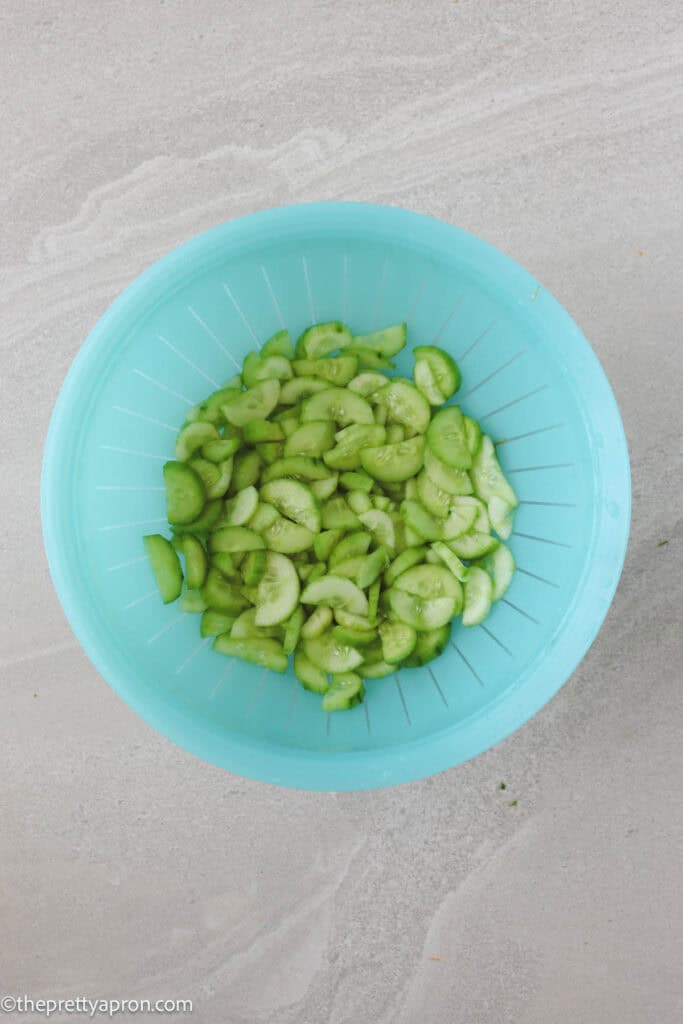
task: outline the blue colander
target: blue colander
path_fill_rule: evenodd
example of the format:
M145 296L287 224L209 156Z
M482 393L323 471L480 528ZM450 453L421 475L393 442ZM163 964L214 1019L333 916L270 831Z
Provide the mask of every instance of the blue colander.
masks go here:
M45 448L42 482L42 512L45 543L53 580L73 630L100 673L142 717L185 749L240 775L292 787L340 790L378 787L423 777L475 756L519 727L558 690L588 650L609 607L623 565L631 513L628 452L617 405L598 360L573 321L548 292L518 265L486 244L446 224L401 209L333 203L280 208L244 217L205 233L165 257L134 282L100 320L73 363L56 404ZM455 356L464 378L457 400L497 442L500 462L521 498L510 543L518 567L511 588L482 626L454 626L450 647L432 664L368 682L366 702L352 711L326 715L317 696L301 689L290 670L285 676L218 655L199 634L198 617L162 604L143 551L142 535L166 529L161 471L187 410L239 370L246 354L283 326L294 336L314 321L345 319L356 333L406 319L410 346L435 342ZM411 374L412 356L405 350L398 358L397 373Z

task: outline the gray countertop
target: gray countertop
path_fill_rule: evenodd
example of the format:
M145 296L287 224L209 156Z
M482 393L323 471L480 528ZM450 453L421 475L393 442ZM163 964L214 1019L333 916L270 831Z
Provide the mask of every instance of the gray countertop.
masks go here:
M34 997L190 998L196 1022L239 1024L678 1024L683 1018L681 527L681 213L683 24L677 2L506 0L187 2L6 0L0 12L2 212L0 222L3 500L0 752L0 990ZM518 259L560 299L590 338L619 400L632 457L634 513L627 563L611 612L591 651L558 696L521 731L473 762L421 783L365 794L291 793L235 778L190 756L148 728L108 688L79 649L53 593L42 548L38 508L41 447L62 377L90 328L120 290L162 253L206 227L256 208L322 198L362 199L408 206L463 226Z

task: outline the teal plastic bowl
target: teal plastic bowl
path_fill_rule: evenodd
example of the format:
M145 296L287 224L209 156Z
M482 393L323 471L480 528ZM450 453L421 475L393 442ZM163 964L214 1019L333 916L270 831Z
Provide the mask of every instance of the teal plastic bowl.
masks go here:
M574 322L549 293L516 263L477 239L451 226L404 210L367 205L331 203L280 208L243 217L201 235L160 260L129 287L100 320L74 361L56 403L45 447L42 480L43 535L54 584L74 632L104 679L148 722L181 746L239 775L293 787L338 790L380 787L426 776L473 757L516 730L559 689L588 650L609 608L623 565L630 519L630 480L627 447L617 405L598 360ZM247 352L285 325L294 337L313 321L345 319L356 332L407 319L410 346L437 342L459 361L464 382L456 400L497 440L500 461L521 499L510 544L518 566L511 588L482 626L454 626L451 646L431 665L367 683L367 702L350 712L325 715L318 697L300 689L291 671L284 676L222 657L199 637L198 617L162 604L143 552L142 535L166 529L161 471L187 409L235 373ZM397 373L412 373L410 350L399 356Z

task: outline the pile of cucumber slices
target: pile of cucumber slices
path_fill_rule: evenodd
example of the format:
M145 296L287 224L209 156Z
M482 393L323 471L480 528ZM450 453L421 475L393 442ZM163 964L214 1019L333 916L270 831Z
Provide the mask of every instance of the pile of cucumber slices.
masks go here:
M453 620L461 615L464 627L481 623L510 584L515 561L502 540L509 538L517 497L502 473L491 438L456 405L444 405L460 387L459 369L449 354L434 346L415 347L413 380L386 374L394 368L390 360L407 344L405 323L355 337L341 321L310 326L293 347L288 332L282 330L244 360L242 372L191 410L175 441L176 458L163 466L170 539L154 534L143 539L163 599L201 616L201 636L213 638L216 651L284 673L291 655L296 676L305 688L320 694L325 711L348 709L364 699L364 680L390 675L402 666L420 666L439 656L448 641Z

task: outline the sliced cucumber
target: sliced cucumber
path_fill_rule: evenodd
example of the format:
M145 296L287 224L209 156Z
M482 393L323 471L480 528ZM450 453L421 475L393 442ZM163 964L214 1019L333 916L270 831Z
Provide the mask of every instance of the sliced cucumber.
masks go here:
M326 530L335 529L339 529L344 531L358 529L361 525L359 519L353 511L351 510L346 501L342 496L337 496L329 499L323 503L321 511L322 519L322 527Z
M279 401L284 405L294 405L300 402L304 399L317 392L325 390L329 387L328 383L320 378L314 377L296 377L281 386L279 397Z
M314 550L316 557L321 561L329 561L332 565L332 555L344 535L342 530L329 529L317 534L314 540Z
M240 447L240 438L229 438L214 440L210 441L202 446L201 451L202 457L210 462L221 463L231 458Z
M432 419L427 430L427 443L437 457L444 463L454 469L469 470L472 464L472 457L467 446L463 416L461 410L456 406L450 406L438 411Z
M261 533L276 520L280 517L276 509L268 503L259 501L257 507L248 523L249 528L259 533Z
M473 489L470 477L467 471L450 467L440 460L427 444L424 454L424 465L426 474L439 489L447 492L452 495L468 495L472 493Z
M294 657L293 667L296 677L304 688L312 692L320 694L325 694L329 688L328 674L313 664L302 650L297 650Z
M404 348L407 338L407 323L399 323L365 335L355 335L352 344L367 347L374 350L384 357L392 357Z
M468 448L473 458L478 451L480 446L482 435L482 431L480 426L476 421L465 415L464 420L466 439Z
M346 499L349 506L355 514L359 516L373 509L373 503L368 494L364 491L352 491L347 493Z
M502 498L497 495L493 495L489 500L488 505L488 512L493 528L499 536L504 540L508 539L512 532L514 506Z
M487 503L495 496L502 499L515 509L519 503L516 494L505 478L500 467L492 440L489 436L485 435L481 439L481 443L472 463L471 474L475 494Z
M392 610L400 621L420 631L434 629L449 622L455 614L456 602L455 598L449 597L439 597L431 599L425 599L394 586L388 593L390 605Z
M377 393L386 385L387 380L384 374L377 372L367 371L359 374L350 381L348 386L350 390L373 402Z
M401 574L414 566L423 562L427 550L424 546L407 548L393 560L387 569L384 575L384 582L386 587L390 587Z
M337 473L319 480L315 480L310 483L311 489L317 499L322 502L334 494L337 489L338 481L338 474Z
M283 649L288 655L294 652L298 643L304 621L304 613L303 608L299 604L285 624L285 629L283 643Z
M258 599L255 622L259 626L268 626L284 622L292 615L298 605L300 589L299 577L291 560L284 555L270 550L267 555L265 571L258 585Z
M239 614L246 606L247 602L241 592L236 585L226 580L220 572L212 568L207 573L206 580L200 592L208 607L235 615Z
M196 536L190 534L183 536L181 547L185 560L187 586L192 591L202 586L205 580L208 568L208 560L204 547Z
M441 565L418 565L403 572L395 581L393 588L427 599L438 598L446 596L454 599L458 608L462 603L462 588L459 581L448 569Z
M376 480L384 482L401 482L417 474L422 467L425 442L425 438L419 435L408 440L392 445L385 445L361 451L360 458L363 469Z
M256 512L259 502L258 490L252 485L238 492L235 496L227 501L225 507L225 521L226 525L235 526L244 525L250 521Z
M258 482L262 465L262 461L257 452L248 450L237 452L234 458L233 465L233 473L231 483L231 490L235 493Z
M487 616L491 607L493 591L493 586L491 578L485 570L477 566L471 566L464 587L464 606L462 620L464 626L472 626L481 623Z
M340 644L331 632L303 641L304 652L313 665L326 672L337 673L351 671L363 662L363 656L357 649L349 645Z
M330 568L332 568L346 559L366 554L372 542L372 534L365 531L355 531L337 542L330 550L328 557Z
M281 645L274 639L260 637L252 640L234 639L225 634L217 637L212 647L219 653L257 664L277 672L283 673L287 670L288 659Z
M176 459L182 462L186 461L204 445L212 441L219 440L220 436L214 425L207 422L197 421L189 424L182 428L176 439L175 446Z
M355 423L360 424L371 424L375 422L371 407L366 400L359 395L345 388L337 387L329 387L313 395L304 402L302 408L302 422L307 422L313 420L332 420L343 426Z
M201 513L206 499L205 489L202 480L194 470L183 462L175 461L165 462L163 473L166 495L166 506L168 520L173 526L193 523Z
M301 630L302 637L309 639L320 635L328 629L332 625L333 615L331 607L319 604L305 622Z
M483 559L482 566L492 578L493 584L491 599L494 602L498 601L505 593L511 584L515 566L514 558L509 548L505 544L501 544Z
M389 553L395 550L396 542L394 522L388 512L373 508L364 512L359 515L359 520L373 536L377 544L386 548Z
M380 576L388 564L389 560L388 553L386 547L380 546L365 558L357 578L357 584L360 589L364 590L371 586ZM368 613L368 617L372 620L373 616Z
M322 704L323 711L330 712L349 709L362 702L365 692L361 677L353 672L344 672L333 675L332 684L323 697Z
M218 636L225 633L229 633L236 619L236 617L212 608L209 608L203 613L200 626L200 633L202 637Z
M261 350L262 357L277 356L283 356L289 359L293 358L294 350L290 335L288 330L283 329L271 336L264 344Z
M326 358L295 360L292 365L295 372L298 376L320 377L329 383L339 386L343 386L349 383L356 373L358 362L357 357L350 355L345 355L334 358Z
M475 531L471 531L451 540L447 542L452 551L460 558L471 560L481 558L496 549L500 542L493 536Z
M332 421L328 420L308 422L297 428L285 441L284 457L297 456L320 457L334 446L334 427Z
M222 511L222 502L219 500L213 500L206 503L201 513L197 518L186 524L172 523L174 534L180 536L188 533L192 533L198 535L203 535L212 530L221 517Z
M253 530L242 526L221 526L211 534L209 542L209 551L214 552L242 552L266 547L263 538Z
M325 356L338 349L343 349L352 343L352 335L348 328L341 321L332 321L314 325L303 332L298 339L296 346L296 357L312 359Z
M277 479L264 484L261 489L261 495L263 499L274 507L283 515L314 533L321 532L321 516L320 505L309 487L297 480Z
M262 477L262 484L270 482L271 480L287 478L310 482L327 478L329 474L329 470L323 462L304 456L293 456L279 459L264 471Z
M438 541L432 544L431 548L438 560L443 563L456 579L462 583L466 580L468 569L446 543Z
M417 635L416 631L412 626L402 622L387 622L380 625L379 632L382 642L382 649L384 661L390 664L401 662L411 654L416 644Z
M309 550L312 546L316 535L306 527L299 525L284 517L278 516L271 524L262 531L262 536L266 547L270 550L284 554L293 554Z
M277 404L280 391L280 383L275 379L267 379L245 392L241 393L230 404L223 406L223 412L227 420L237 427L241 427L253 420L267 418Z
M301 595L302 604L324 604L334 609L342 609L349 613L360 616L366 615L368 610L368 603L365 594L351 580L330 574L321 577L313 582L309 583Z
M249 608L239 614L230 631L230 635L232 639L259 639L265 637L271 637L280 641L281 635L281 630L279 626L259 626L256 620L257 612L256 608Z
M241 565L240 569L244 583L248 586L256 586L262 578L266 570L267 560L266 550L253 550L248 552Z
M377 620L381 590L381 581L378 577L368 588L368 619L374 626Z
M420 366L428 368L430 376L436 388L437 393L441 396L440 401L430 403L437 405L442 403L454 394L460 386L461 376L457 365L450 355L443 350L435 346L419 346L412 351L416 361L415 372L415 379L419 387L418 376Z
M406 426L419 433L425 433L430 423L430 408L426 399L414 385L400 381L394 380L383 389L376 398L387 407L389 419Z
M351 345L345 351L356 358L358 367L363 370L380 371L393 369L395 365L370 347L361 345Z
M449 512L453 495L437 486L424 468L416 479L416 488L417 498L428 511L437 517L446 517Z
M438 628L417 633L416 643L413 651L404 662L405 667L416 667L426 664L439 656L445 648L449 640L451 628L450 623Z
M282 427L277 423L264 419L253 419L245 424L243 430L243 435L245 442L252 444L266 442L283 441L285 436Z
M361 490L369 493L374 488L374 480L362 471L348 471L341 473L339 480L339 484L347 490Z
M166 604L173 602L180 596L183 580L183 574L178 556L169 540L158 534L144 536L143 540L146 553L155 577L157 585L163 601Z

